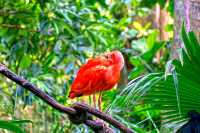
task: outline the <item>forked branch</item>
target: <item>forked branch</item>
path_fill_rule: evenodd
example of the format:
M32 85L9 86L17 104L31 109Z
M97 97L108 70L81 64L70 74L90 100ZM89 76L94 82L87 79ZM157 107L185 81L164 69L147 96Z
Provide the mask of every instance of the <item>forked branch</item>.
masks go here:
M83 119L80 119L79 123L83 123L90 127L95 131L99 133L102 132L112 132L109 127L107 127L103 122L95 121L90 117L88 116L93 115L109 123L123 132L128 133L133 133L133 131L122 124L108 115L102 112L101 112L94 108L88 106L88 105L81 103L76 103L72 106L74 107L67 107L61 104L56 101L50 96L34 85L29 82L23 78L17 75L11 71L6 67L2 64L0 62L0 73L16 83L21 86L30 91L42 100L48 104L52 107L61 112L68 114L70 119L73 121L73 117L81 117L85 114L86 117L83 117Z

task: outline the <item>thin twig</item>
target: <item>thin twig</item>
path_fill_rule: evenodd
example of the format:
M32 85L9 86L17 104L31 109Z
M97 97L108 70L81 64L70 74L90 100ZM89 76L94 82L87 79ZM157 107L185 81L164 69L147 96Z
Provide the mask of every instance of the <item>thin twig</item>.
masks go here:
M12 25L14 24L0 24L0 27L3 28L15 29L20 30L24 30L30 32L41 32L39 30L33 29L29 29L22 25L18 24Z

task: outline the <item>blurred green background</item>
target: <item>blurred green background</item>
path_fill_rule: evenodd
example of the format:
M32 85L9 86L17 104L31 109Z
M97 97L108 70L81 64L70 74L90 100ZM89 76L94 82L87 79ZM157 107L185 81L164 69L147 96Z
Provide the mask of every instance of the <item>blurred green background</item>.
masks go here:
M101 0L97 1L93 0L0 0L0 63L5 64L8 68L37 86L57 100L60 103L66 106L70 106L73 102L86 100L87 97L81 98L71 101L68 97L69 89L78 69L87 59L95 56L101 53L117 49L123 53L126 63L126 69L123 75L124 79L121 80L117 88L103 93L103 110L106 111L113 103L118 98L117 106L113 106L109 109L108 113L121 122L130 128L138 132L164 132L170 132L161 125L161 119L160 110L141 111L144 107L152 105L139 105L129 104L129 107L123 105L129 103L125 99L127 95L119 95L124 89L130 81L142 75L159 72L164 72L166 64L169 59L173 36L173 23L174 5L173 0ZM84 125L73 125L68 119L67 115L60 113L49 106L31 93L2 76L0 76L0 115L2 122L9 127L16 126L17 129L30 133L88 133L93 131ZM117 129L113 128L116 133L121 132ZM0 132L7 133L3 128Z

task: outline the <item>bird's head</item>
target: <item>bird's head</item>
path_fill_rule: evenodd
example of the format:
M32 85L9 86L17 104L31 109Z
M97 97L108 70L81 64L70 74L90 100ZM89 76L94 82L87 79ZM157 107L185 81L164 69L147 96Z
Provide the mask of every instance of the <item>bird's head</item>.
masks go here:
M120 69L121 71L124 66L124 58L121 52L119 51L111 51L113 52L109 52L105 54L106 57L112 60L112 63L117 65Z

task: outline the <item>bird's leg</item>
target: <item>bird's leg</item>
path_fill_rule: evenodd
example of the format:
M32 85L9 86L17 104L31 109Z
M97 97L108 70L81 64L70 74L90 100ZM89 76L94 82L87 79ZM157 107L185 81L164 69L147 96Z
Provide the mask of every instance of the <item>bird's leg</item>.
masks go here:
M96 96L94 92L93 96L93 100L94 108L96 108Z
M99 94L98 101L98 105L99 111L101 111L101 107L102 97L102 91L100 91Z
M99 111L102 111L101 105L102 101L102 91L99 92L98 103L98 107ZM104 123L102 119L98 118L97 117L97 121L102 122ZM104 127L104 124L103 125Z

